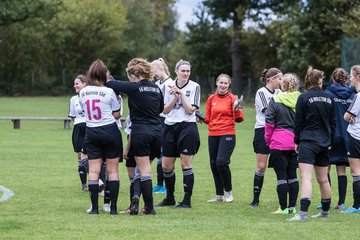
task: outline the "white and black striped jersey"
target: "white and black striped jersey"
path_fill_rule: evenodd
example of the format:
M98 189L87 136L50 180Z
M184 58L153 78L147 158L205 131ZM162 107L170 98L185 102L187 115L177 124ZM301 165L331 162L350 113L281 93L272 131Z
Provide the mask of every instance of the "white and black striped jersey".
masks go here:
M355 119L354 123L350 123L348 126L347 130L350 135L354 138L358 140L360 140L360 92L354 96L354 97L353 101L349 107L347 111L349 113L353 116L355 117Z
M80 91L79 96L79 101L82 108L85 113L86 125L88 127L97 127L107 125L116 121L112 113L115 112L120 111L120 105L118 101L117 97L114 92L111 88L103 87L91 86L87 86Z
M161 90L163 97L165 94L165 88L169 85L174 85L174 82L170 77L162 81L160 80L156 81L155 84L158 85ZM165 117L165 114L163 113L160 114L161 117Z
M169 113L165 115L165 124L170 125L181 122L196 122L195 110L192 114L186 113L185 109L182 103L181 98L179 98L173 109L171 109ZM177 86L187 98L190 104L198 109L200 105L200 85L194 81L188 80L188 82L181 88L177 85L177 81L173 81ZM173 99L174 95L169 93L170 88L165 88L164 101L165 105Z
M270 99L276 94L280 92L280 90L279 89L275 89L272 93L268 88L264 87L262 87L256 92L255 101L256 115L256 119L255 128L261 128L265 126L265 112L268 106Z
M68 116L74 119L74 125L85 122L85 114L82 109L79 102L79 95L75 95L70 99L69 110Z

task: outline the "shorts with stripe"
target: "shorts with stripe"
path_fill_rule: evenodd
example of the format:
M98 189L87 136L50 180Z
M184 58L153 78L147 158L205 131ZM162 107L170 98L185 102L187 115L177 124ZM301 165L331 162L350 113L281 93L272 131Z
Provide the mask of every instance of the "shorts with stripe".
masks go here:
M195 122L181 122L173 125L165 125L163 135L163 156L168 157L179 157L180 154L187 155L194 155L198 152L200 145L200 139L198 130L197 126Z
M109 159L118 157L122 160L123 150L121 134L118 128L115 122L108 125L97 127L86 127L86 135L85 139L86 143L86 147L89 160L101 158L109 158Z
M253 148L255 153L258 154L269 154L270 152L270 150L266 143L264 135L265 133L265 129L264 127L262 128L256 128L255 131L253 142Z
M329 162L329 156L328 158L329 151L328 147L323 147L318 145L311 141L301 141L299 145L298 162L299 163L304 163L313 165L321 167L325 167L328 166Z
M85 121L84 123L79 123L74 125L72 135L72 141L74 152L82 152L86 154L85 141L86 125Z
M354 138L350 135L349 135L348 152L348 154L347 154L349 158L356 158L360 159L360 140L358 140Z

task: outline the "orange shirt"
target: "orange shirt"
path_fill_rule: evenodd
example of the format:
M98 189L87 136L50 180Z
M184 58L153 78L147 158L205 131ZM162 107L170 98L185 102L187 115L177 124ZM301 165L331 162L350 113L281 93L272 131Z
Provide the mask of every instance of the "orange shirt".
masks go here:
M229 92L224 95L220 95L216 93L212 95L207 99L206 106L206 110L205 123L208 124L209 136L235 135L236 131L235 130L235 122L240 122L244 120L244 117L241 109L234 111L233 108L235 97L232 93Z

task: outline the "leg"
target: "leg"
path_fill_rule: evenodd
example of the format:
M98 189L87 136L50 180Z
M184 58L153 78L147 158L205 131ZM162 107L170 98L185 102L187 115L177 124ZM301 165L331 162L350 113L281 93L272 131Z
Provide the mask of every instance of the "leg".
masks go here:
M347 180L346 171L346 167L345 165L343 166L336 166L337 173L338 179L338 191L339 197L338 204L337 208L341 210L345 210L346 209L341 209L341 206L345 203L347 187Z
M280 206L281 210L285 210L287 207L287 198L288 186L287 175L286 170L279 167L274 167L274 170L276 174L277 178L277 192Z
M329 211L331 200L331 191L330 184L328 178L328 168L326 165L325 167L315 166L315 171L316 177L320 187L321 198L322 210L322 214L324 214Z
M360 210L360 159L354 158L349 158L349 160L351 172L353 179L353 200L354 198L353 208Z
M263 184L264 178L264 174L266 170L266 167L268 158L268 154L256 154L256 159L257 163L256 170L254 177L253 197L253 200L251 204L250 203L250 207L254 207L258 206L259 202L259 199L261 191Z
M212 173L215 185L216 193L217 196L223 196L224 194L224 185L219 172L217 166L216 162L217 160L219 145L219 137L215 137L209 136L208 139L208 146L210 162L210 166Z
M168 206L175 205L175 199L174 195L175 187L175 182L176 178L174 170L175 159L177 159L174 157L163 157L162 162L162 166L164 174L164 178L167 191L166 198L156 206Z
M98 202L99 186L98 181L99 183L99 175L102 164L102 160L100 159L94 159L89 161L89 179L88 183L91 201L92 205L92 210L88 213L91 214L97 214L99 213L98 208Z
M111 202L110 210L110 214L117 214L117 204L119 189L120 184L119 179L118 172L119 162L119 158L113 158L111 159L107 159L106 169L107 175L109 179L109 186Z
M288 205L289 209L294 208L296 207L297 197L298 199L299 187L299 183L297 177L296 168L289 168L288 166L287 172L289 191L289 203Z
M144 214L155 214L155 212L153 206L152 184L151 173L151 168L149 156L139 157L140 156L135 156L136 163L141 175L141 192L143 196L143 199L145 203L145 210Z
M177 207L182 208L190 208L191 206L191 198L193 189L194 181L194 174L192 168L192 162L194 155L188 155L180 154L180 157L183 174L184 197L183 200Z

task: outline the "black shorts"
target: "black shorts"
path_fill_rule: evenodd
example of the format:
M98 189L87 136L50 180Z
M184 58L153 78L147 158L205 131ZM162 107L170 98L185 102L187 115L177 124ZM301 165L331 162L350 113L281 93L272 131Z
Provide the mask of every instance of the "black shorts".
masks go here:
M265 133L265 128L257 128L256 127L253 141L253 145L254 151L256 154L269 154L270 152L269 148L266 143L264 135Z
M236 144L236 136L234 135L223 135L221 136L209 136L208 139L208 148L209 152L210 162L222 163L228 165L230 164L232 154Z
M118 128L115 122L108 125L97 127L92 127L94 128L87 127L85 140L86 142L86 147L89 160L101 158L108 158L110 159L119 157L121 160L122 158L123 151L121 134Z
M187 155L194 155L197 153L200 146L200 139L198 130L197 126L195 122L180 122L182 123L177 123L173 125L165 125L164 129L163 138L163 157L179 157L180 154Z
M360 158L360 140L358 140L354 138L350 135L349 135L348 152L348 157L351 158Z
M131 142L130 152L136 157L140 157L149 156L150 160L152 160L160 156L161 149L162 143L161 128L161 124L145 125L147 124L136 124L132 123Z
M128 167L134 167L134 168L136 167L136 163L133 153L131 151L131 149L130 149L127 155L126 163L125 166ZM129 135L127 135L127 140L129 139Z
M270 150L270 154L268 167L271 168L275 168L281 170L285 170L298 167L297 159L297 155L295 151L293 150Z
M86 125L85 121L84 123L75 124L73 129L72 136L72 141L74 152L82 152L86 154L85 141Z
M323 147L318 145L311 141L301 141L299 145L298 162L299 163L304 163L313 165L321 167L327 167L329 163L329 159L328 155L329 151L328 147Z

